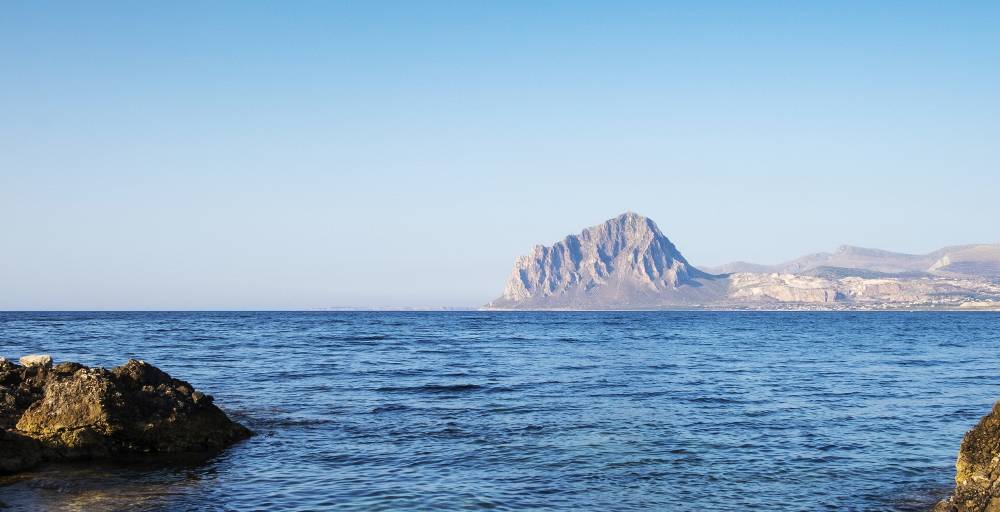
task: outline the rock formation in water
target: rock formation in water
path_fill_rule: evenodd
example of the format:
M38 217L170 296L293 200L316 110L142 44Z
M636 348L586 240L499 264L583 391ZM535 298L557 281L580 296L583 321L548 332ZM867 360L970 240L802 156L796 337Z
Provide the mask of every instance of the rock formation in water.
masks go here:
M934 508L934 512L1000 512L1000 402L996 402L990 414L982 418L978 424L964 436L956 463L956 486L952 496L941 502Z
M964 436L956 464L956 486L953 495L935 506L934 512L1000 512L1000 402L996 402L990 414L982 418L978 424Z
M23 366L0 358L0 471L11 472L27 468L41 461L53 461L215 451L252 435L248 429L230 420L213 402L212 397L195 390L191 384L171 377L150 364L135 359L114 369L90 368L76 363L64 362L53 366L51 358L22 358Z
M699 298L717 295L719 287L714 285L714 277L693 267L650 219L630 212L584 230L578 235L571 235L549 247L537 245L529 255L518 257L502 296L491 303L490 308L640 308L691 303Z
M736 263L717 268L714 273L701 271L690 264L650 219L628 212L549 246L535 246L529 255L518 257L502 296L485 307L489 309L658 309L662 308L829 309L906 309L919 308L1000 309L1000 245L981 245L951 247L925 255L911 255L845 245L833 253L818 253L776 266Z

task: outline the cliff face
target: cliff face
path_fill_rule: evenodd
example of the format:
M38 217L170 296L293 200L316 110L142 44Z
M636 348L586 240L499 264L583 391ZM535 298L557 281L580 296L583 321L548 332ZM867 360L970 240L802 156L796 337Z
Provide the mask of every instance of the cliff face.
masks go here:
M790 274L736 273L728 275L729 298L732 303L763 302L794 303L835 303L859 305L917 303L939 300L950 297L958 304L976 297L1000 298L1000 285L988 282L963 279L906 279L894 278L824 277Z
M835 282L825 279L787 274L772 274L736 273L729 276L729 283L730 287L729 296L735 301L817 303L832 303L842 297Z
M648 307L684 303L700 295L707 297L713 293L704 286L714 280L712 276L693 267L651 220L635 213L625 213L602 224L588 228L578 235L571 235L549 247L536 245L530 254L517 258L502 297L490 304L494 307L561 307L570 308L617 307Z
M989 415L985 416L977 425L964 436L956 464L956 487L952 496L935 507L933 512L1000 512L1000 402L997 402Z

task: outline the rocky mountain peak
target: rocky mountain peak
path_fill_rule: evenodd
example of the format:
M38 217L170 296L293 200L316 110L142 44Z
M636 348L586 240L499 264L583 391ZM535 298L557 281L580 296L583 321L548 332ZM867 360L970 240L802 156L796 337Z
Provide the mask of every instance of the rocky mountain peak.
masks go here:
M618 301L626 303L652 297L656 300L662 299L662 293L688 285L699 286L695 279L712 277L693 267L650 219L633 212L626 212L603 223L587 228L577 235L570 235L551 246L535 246L531 254L517 258L503 295L497 302L513 304L534 303L547 305L553 303L574 307L608 300L608 295L615 295Z
M652 309L718 307L762 308L788 304L790 308L853 309L940 307L945 300L948 307L1000 309L1000 245L975 245L948 247L922 256L848 245L839 246L835 251L811 254L777 265L756 265L742 262L719 267L711 274L693 267L653 221L634 212L627 212L547 246L537 245L527 254L517 258L502 296L486 306L499 309Z
M587 229L581 235L593 231L613 237L620 237L631 240L637 240L646 237L652 238L657 237L667 238L660 231L653 221L648 218L633 212L626 212L599 225Z
M621 226L624 229L630 229L638 231L653 230L658 231L656 225L648 218L634 212L629 211L619 215L616 217L605 222L604 224Z

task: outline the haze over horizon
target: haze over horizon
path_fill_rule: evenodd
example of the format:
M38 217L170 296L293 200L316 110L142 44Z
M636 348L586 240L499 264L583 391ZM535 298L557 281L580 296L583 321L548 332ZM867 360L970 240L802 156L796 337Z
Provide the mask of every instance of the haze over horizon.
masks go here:
M7 5L0 26L5 83L0 92L0 216L6 220L0 249L0 309L303 309L333 307L477 306L499 295L515 257L630 210L652 218L691 263L704 268L734 261L776 263L845 244L918 254L952 245L1000 242L1000 159L995 148L1000 130L999 4L845 3L823 6L776 2L756 5L725 3L713 7L647 2L465 5L452 3L272 4L219 3L151 5L112 2L98 5L26 3Z

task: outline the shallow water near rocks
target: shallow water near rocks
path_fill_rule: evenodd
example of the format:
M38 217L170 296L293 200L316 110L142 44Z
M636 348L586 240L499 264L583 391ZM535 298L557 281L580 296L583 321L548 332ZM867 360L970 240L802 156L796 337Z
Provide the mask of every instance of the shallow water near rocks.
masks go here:
M627 312L621 313L375 312L235 313L0 313L0 356L42 353L90 365L114 366L139 357L215 396L217 404L260 435L205 460L149 464L88 463L46 466L28 473L0 478L0 500L14 510L460 510L472 509L886 511L923 510L948 492L961 437L1000 397L1000 315L987 313L833 313Z

